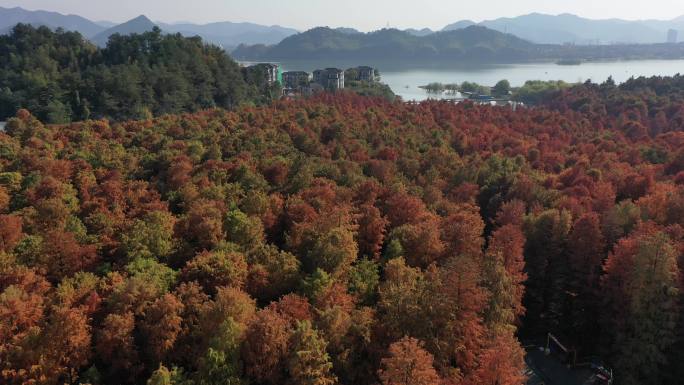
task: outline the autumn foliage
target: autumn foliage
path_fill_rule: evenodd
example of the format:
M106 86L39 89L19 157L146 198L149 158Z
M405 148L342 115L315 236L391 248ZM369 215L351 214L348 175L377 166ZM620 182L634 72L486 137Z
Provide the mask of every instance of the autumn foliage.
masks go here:
M534 343L553 331L582 357L601 356L614 370L620 384L676 384L682 377L678 365L684 355L683 283L684 195L684 100L680 95L681 77L633 80L622 86L585 84L561 92L541 108L519 109L431 101L413 105L343 94L277 102L267 107L248 106L127 122L88 121L59 126L44 125L22 109L0 135L0 384L252 384L517 385L525 382L524 341Z

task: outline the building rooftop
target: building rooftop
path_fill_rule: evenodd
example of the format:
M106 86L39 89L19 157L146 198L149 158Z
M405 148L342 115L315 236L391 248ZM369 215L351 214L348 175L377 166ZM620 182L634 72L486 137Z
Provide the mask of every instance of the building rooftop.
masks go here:
M252 67L263 67L274 68L278 68L281 66L278 64L273 63L269 63L263 62L265 63L249 63L247 66L251 68Z

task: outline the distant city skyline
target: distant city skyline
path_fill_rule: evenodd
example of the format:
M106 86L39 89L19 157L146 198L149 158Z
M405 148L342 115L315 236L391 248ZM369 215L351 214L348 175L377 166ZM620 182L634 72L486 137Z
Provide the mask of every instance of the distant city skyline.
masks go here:
M143 14L156 22L178 22L207 23L220 21L249 22L268 25L278 25L305 30L315 26L350 27L365 31L374 30L388 26L399 28L429 28L438 30L451 23L465 19L479 21L504 17L513 17L534 12L550 14L570 13L593 19L617 18L630 20L651 19L669 20L684 14L684 0L653 0L646 2L629 2L614 0L576 0L570 1L552 0L491 0L479 3L453 0L347 0L343 1L317 0L197 0L190 1L156 0L0 0L0 7L20 7L30 10L42 10L79 15L95 21L122 22Z

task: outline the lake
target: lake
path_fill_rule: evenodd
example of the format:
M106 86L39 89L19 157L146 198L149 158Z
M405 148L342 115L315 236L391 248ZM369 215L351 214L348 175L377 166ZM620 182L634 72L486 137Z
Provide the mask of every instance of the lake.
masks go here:
M400 95L405 100L423 100L433 96L418 87L432 82L449 83L475 82L483 85L492 86L502 79L507 79L513 87L523 85L526 80L562 80L568 82L583 82L589 79L595 82L604 82L610 75L618 83L623 82L633 76L670 76L684 72L684 60L636 60L634 61L597 62L582 63L581 65L558 65L554 63L510 64L457 65L441 64L431 66L421 65L402 65L402 63L369 63L337 62L327 63L302 61L294 62L281 62L284 71L300 70L310 72L318 68L332 67L347 68L362 65L371 65L379 69L383 82L388 84L396 94Z

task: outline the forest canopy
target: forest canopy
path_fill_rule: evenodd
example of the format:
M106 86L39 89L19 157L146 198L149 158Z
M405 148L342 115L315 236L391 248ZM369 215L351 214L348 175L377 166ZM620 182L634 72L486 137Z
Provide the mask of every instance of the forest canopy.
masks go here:
M106 118L116 120L143 119L164 114L190 112L208 108L232 108L244 102L262 103L270 100L270 93L265 74L249 74L247 69L242 69L221 48L203 43L199 37L187 38L177 34L164 34L158 29L141 34L113 35L105 48L98 48L78 33L19 24L7 35L0 35L0 120L13 116L19 108L27 108L37 117L46 123L65 123L71 121Z
M0 135L0 382L8 384L246 384L519 385L525 381L524 340L537 340L552 331L582 357L601 356L614 371L617 383L629 385L677 384L681 382L684 333L682 278L684 241L684 105L682 77L632 80L623 85L587 83L558 91L542 106L527 109L432 101L412 105L350 94L323 94L307 99L278 101L266 107L251 105L113 123L103 119L47 126L28 110L20 110Z

